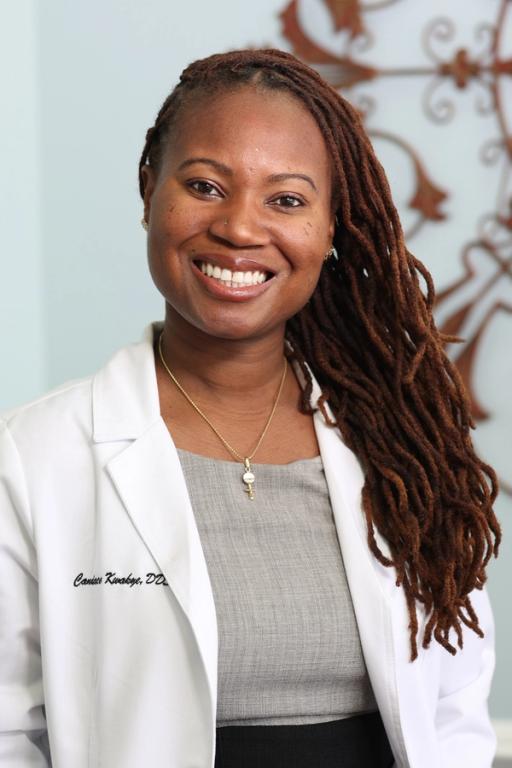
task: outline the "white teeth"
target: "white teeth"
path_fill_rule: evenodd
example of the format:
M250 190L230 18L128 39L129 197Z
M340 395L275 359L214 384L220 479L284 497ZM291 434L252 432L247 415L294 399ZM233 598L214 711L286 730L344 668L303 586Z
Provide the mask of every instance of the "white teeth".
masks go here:
M219 266L206 262L200 262L201 271L208 276L219 280L230 287L249 286L264 283L267 273L258 271L253 272L249 271L244 272L238 271L234 272L225 268L221 269Z

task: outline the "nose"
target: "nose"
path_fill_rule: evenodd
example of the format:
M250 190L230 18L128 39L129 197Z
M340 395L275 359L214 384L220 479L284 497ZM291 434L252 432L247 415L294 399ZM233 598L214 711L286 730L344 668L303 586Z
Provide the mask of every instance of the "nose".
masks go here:
M216 209L214 218L210 221L209 231L214 237L236 247L241 248L260 247L269 243L269 234L264 221L264 212L258 209L257 204L247 196L242 199L230 199Z

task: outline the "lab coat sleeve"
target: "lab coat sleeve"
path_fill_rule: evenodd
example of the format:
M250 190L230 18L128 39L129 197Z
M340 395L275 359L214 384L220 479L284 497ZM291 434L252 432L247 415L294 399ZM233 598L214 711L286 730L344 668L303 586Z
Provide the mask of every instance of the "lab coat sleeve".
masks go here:
M496 736L489 717L487 702L490 690L495 663L494 640L494 623L488 596L485 590L474 590L471 599L485 635L483 640L466 627L464 633L464 648L453 657L446 652L443 656L441 672L441 686L436 715L436 724L444 768L491 768L496 749Z
M12 768L49 768L50 763L44 705L38 611L38 592L37 561L26 485L19 455L6 423L0 419L0 765Z

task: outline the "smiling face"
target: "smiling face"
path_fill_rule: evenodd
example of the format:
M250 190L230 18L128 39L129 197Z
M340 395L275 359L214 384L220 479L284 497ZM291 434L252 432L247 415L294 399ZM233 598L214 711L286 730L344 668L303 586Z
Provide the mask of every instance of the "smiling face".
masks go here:
M213 97L201 96L179 114L158 172L146 165L143 170L145 215L148 224L148 256L152 278L168 304L167 311L206 333L222 339L257 338L272 332L284 333L285 322L306 304L317 283L325 255L331 246L334 227L331 206L331 181L329 157L320 129L300 101L282 92L270 92L249 86Z

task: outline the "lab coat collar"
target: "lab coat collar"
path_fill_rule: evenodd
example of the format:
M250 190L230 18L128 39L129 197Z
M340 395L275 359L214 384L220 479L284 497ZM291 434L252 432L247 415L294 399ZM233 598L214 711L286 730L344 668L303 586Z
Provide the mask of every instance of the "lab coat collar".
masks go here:
M163 322L153 322L145 328L141 341L120 349L96 375L93 380L93 440L98 443L126 439L135 439L160 419L160 408L153 348L154 340L163 328ZM312 373L313 385L311 403L315 406L322 392ZM299 379L303 384L303 375L298 365L293 363ZM333 418L332 413L327 406L330 417Z
M148 428L160 419L160 408L153 349L153 334L162 330L163 322L149 324L145 329L141 342L129 345L119 350L93 379L93 440L98 443L126 439L136 439Z

